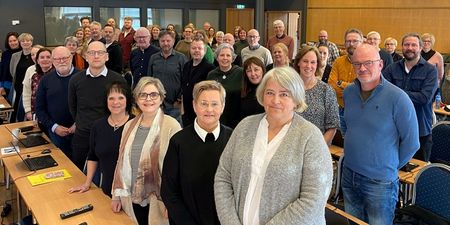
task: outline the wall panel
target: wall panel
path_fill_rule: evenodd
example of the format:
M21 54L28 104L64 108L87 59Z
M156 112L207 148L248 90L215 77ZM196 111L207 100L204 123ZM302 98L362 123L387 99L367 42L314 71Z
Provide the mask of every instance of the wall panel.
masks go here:
M409 1L392 1L388 0L376 1L346 0L348 1L335 0L313 0L308 2L307 20L306 37L308 41L317 41L317 37L319 30L324 29L328 31L329 39L341 46L343 43L345 30L352 27L359 28L365 34L373 30L378 31L382 37L382 41L390 35L400 41L402 36L406 33L411 32L426 33L424 32L433 33L436 37L436 42L434 49L444 53L450 53L450 16L450 1L428 0L426 4L421 1L407 0Z

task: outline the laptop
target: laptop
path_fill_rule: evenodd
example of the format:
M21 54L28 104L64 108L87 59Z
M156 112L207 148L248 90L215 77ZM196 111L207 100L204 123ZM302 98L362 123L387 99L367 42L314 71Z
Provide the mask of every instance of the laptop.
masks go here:
M51 155L46 155L35 157L28 157L25 159L22 157L17 149L17 146L10 142L10 143L14 149L14 150L24 163L29 170L31 171L35 171L52 167L58 166L58 164L53 158Z
M18 134L17 135L12 131L10 131L14 139L21 143L25 148L29 148L42 145L49 144L49 143L42 135L41 136L42 132L33 132L33 134L32 135L28 135L24 138L19 139ZM23 132L23 131L20 127L18 131Z

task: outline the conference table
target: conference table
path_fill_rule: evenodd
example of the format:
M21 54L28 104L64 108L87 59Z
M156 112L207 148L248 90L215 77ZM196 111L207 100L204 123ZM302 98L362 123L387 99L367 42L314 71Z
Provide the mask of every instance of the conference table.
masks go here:
M428 165L427 164L426 162L416 159L413 158L408 162L417 165L417 167L408 172L400 170L398 171L398 175L400 183L400 190L402 191L403 195L403 202L401 203L405 203L408 201L412 199L413 191L413 187L415 180L415 178L422 168L423 168ZM344 148L338 146L332 145L328 148L333 158L339 158L343 156L344 154ZM338 162L338 171L341 171L341 166ZM338 179L340 179L340 176L338 176ZM340 182L336 183L340 184Z
M42 225L65 224L77 225L85 222L89 225L96 224L133 224L132 220L123 212L117 213L112 212L111 207L111 199L103 193L101 189L92 184L90 191L83 193L74 193L70 194L66 191L72 187L77 186L85 182L86 177L65 155L62 151L51 144L43 146L38 146L28 149L21 148L21 155L28 157L34 157L42 155L42 149L51 149L50 154L58 164L58 166L36 171L29 171L21 159L16 155L9 155L1 159L5 167L16 186L18 197L21 197L37 222ZM55 171L65 169L72 177L65 179L39 185L32 186L27 176L40 174ZM93 210L73 217L62 220L59 214L67 211L87 205L88 204L93 204ZM7 138L6 142L10 142L12 139L10 132L5 136L4 131L12 128L23 127L26 123L10 124L0 126L0 139L2 140L1 147ZM19 217L21 210L21 206L19 198L17 200Z
M0 118L1 118L5 121L9 121L11 115L13 111L13 109L12 107L6 99L1 95L0 96Z

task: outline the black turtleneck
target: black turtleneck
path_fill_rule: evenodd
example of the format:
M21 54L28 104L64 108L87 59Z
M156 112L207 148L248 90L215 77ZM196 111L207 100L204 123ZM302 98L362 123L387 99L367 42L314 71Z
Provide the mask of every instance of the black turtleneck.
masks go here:
M422 49L421 53L421 55L427 62L436 52L435 50L431 49L430 51L426 52L425 53Z

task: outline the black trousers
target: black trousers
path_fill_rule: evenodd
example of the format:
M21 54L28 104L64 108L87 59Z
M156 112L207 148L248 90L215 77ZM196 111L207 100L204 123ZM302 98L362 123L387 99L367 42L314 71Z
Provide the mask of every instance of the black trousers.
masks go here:
M432 147L432 134L428 134L430 135L419 137L420 145L420 146L419 150L415 153L414 158L417 159L427 162L430 160L431 153Z
M133 205L132 203L134 213L139 225L148 225L149 208L149 204L146 205L148 206L142 207L141 205L133 203Z

